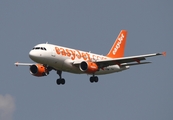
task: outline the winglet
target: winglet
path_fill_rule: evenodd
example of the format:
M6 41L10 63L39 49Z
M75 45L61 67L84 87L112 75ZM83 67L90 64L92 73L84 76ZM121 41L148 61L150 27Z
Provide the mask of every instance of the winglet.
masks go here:
M18 63L20 62L16 62L15 65L18 66Z
M126 44L127 30L121 30L119 34L112 47L107 55L107 57L115 58L119 58L124 57L125 45Z
M166 56L166 52L162 52L162 55L165 56Z

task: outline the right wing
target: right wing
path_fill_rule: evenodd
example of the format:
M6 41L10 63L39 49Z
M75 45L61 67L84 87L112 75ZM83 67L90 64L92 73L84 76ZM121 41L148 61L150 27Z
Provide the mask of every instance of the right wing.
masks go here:
M35 63L21 63L17 62L15 63L14 64L14 65L19 66L31 66Z

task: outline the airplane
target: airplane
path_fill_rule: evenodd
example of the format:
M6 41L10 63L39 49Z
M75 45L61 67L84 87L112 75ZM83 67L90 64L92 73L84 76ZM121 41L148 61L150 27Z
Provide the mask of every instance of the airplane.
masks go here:
M91 75L90 80L91 83L98 82L99 78L95 75L101 75L113 73L118 72L129 69L130 67L131 66L152 63L150 62L142 62L148 57L150 57L162 55L166 56L166 52L141 55L125 57L124 56L125 47L127 35L127 30L121 30L119 34L112 47L106 56L96 54L79 50L61 46L46 43L44 44L39 44L34 47L29 53L29 57L36 63L22 63L16 62L15 65L18 66L30 66L30 73L34 76L40 77L45 76L47 76L51 70L55 70L59 76L59 78L55 82L59 85L63 85L65 84L65 80L62 76L62 72L68 72L78 74L87 74Z

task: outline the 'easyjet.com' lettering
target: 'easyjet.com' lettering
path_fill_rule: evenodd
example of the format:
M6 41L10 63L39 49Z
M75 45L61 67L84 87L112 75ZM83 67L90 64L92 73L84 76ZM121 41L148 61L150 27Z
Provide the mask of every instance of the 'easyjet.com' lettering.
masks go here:
M77 57L79 59L87 60L91 60L90 55L90 54L82 52L81 52L78 50L73 50L67 49L56 47L55 46L55 50L58 55L62 54L60 55L65 56L67 56L71 58L73 60Z
M70 49L67 48L67 49L59 47L55 47L55 50L58 55L66 56L71 58L73 60L78 59L82 59L86 61L91 61L100 60L107 59L103 56L99 56L92 54L90 54L86 52L82 52L78 50L74 50Z

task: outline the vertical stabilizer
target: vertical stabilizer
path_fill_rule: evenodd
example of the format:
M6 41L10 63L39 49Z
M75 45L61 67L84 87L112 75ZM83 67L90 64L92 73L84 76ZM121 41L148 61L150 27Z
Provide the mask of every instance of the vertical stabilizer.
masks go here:
M119 58L124 57L125 46L126 42L127 32L126 30L121 30L121 31L118 36L113 45L111 49L107 55L107 57L115 58Z

